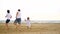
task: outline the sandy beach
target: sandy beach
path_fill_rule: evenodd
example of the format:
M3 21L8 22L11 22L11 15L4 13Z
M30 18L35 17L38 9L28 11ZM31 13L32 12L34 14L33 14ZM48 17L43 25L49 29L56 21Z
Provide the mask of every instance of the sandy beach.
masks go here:
M9 24L9 30L6 30L5 28L5 24L4 23L0 23L0 34L60 34L60 23L31 23L32 27L31 25L31 29L27 29L26 24L21 24L21 31L20 31L16 29L15 28L14 24Z

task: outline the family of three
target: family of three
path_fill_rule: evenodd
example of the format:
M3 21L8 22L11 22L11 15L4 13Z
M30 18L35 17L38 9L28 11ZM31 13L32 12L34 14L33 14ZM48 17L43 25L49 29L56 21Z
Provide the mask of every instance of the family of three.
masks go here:
M21 26L21 12L20 11L22 10L18 9L16 14L16 18L14 22L14 25L17 27L15 28L20 30ZM12 18L12 15L10 14L10 10L7 10L7 15L4 17L8 18L6 20L6 29L9 29L8 24L9 23L11 18ZM27 24L27 28L31 28L30 19L31 18L27 17L27 20L25 20ZM17 25L17 23L18 23L18 24Z

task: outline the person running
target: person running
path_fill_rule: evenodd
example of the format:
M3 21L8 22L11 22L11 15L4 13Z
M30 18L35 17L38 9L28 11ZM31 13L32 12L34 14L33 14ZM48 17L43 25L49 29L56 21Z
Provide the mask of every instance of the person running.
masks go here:
M6 28L9 29L8 24L9 23L11 18L12 18L12 15L10 14L10 10L7 10L7 13L5 17L7 18L6 23Z
M16 18L14 22L14 25L16 25L16 29L19 29L20 31L21 21L21 13L19 8L16 14ZM18 24L17 25L17 23L18 23Z
M27 29L30 29L31 28L30 19L31 18L27 17L27 20L25 20L27 24Z

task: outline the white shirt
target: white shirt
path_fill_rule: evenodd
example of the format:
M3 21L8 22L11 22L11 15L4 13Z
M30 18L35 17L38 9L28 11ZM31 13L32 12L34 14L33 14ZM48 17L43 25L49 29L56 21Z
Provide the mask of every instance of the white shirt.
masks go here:
M7 13L6 17L7 19L11 19L11 14L9 13Z
M27 26L31 27L29 26L31 26L30 21L31 20L26 20Z
M18 13L17 18L21 18L21 14L18 10Z

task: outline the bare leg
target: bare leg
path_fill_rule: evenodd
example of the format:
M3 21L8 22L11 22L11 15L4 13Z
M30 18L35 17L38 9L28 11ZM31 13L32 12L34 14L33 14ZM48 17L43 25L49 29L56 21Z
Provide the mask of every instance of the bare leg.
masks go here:
M14 24L16 27L17 30L17 23L14 23Z
M9 29L8 24L7 22L6 24L6 29L8 30Z
M31 26L27 26L27 29L31 29Z
M21 30L21 24L18 24L17 28L18 26L18 30Z

